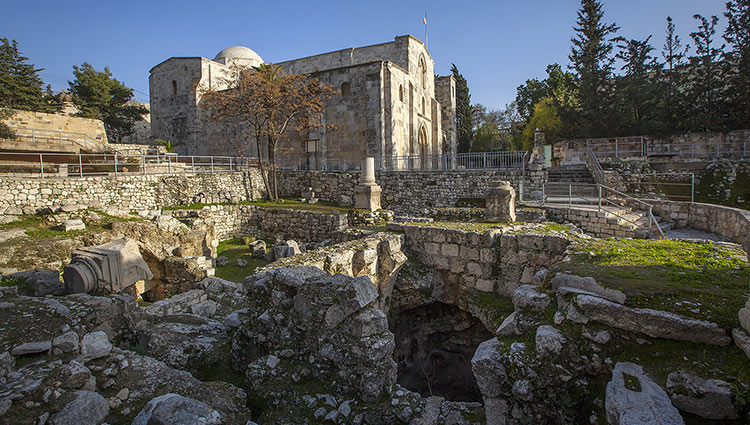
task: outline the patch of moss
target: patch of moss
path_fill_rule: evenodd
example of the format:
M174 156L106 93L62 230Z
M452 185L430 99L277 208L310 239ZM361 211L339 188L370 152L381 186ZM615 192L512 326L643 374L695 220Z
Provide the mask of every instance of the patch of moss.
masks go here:
M572 260L557 267L581 276L592 276L602 285L623 291L628 297L628 305L632 307L652 308L677 313L688 317L713 321L726 330L738 326L737 312L748 297L748 285L750 281L750 267L744 258L744 253L739 250L711 243L700 243L670 240L652 240L594 239L577 242Z
M495 292L486 292L475 290L464 290L461 296L460 304L465 306L470 310L476 314L480 314L493 329L497 329L506 317L514 311L514 307L510 298Z

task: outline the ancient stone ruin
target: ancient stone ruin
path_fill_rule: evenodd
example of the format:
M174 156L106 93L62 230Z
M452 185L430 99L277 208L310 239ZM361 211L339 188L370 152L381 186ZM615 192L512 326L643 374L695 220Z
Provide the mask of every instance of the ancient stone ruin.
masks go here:
M282 202L263 201L257 171L226 174L41 181L21 184L23 190L44 193L29 206L7 208L0 238L0 423L19 424L421 424L525 424L746 423L749 417L750 306L747 295L750 213L721 205L665 203L658 207L725 240L658 239L598 210L597 206L541 205L521 199L522 187L543 190L548 171L451 171L377 172L370 157L359 172L280 171ZM75 230L64 228L71 221L84 223ZM114 208L114 202L143 209Z

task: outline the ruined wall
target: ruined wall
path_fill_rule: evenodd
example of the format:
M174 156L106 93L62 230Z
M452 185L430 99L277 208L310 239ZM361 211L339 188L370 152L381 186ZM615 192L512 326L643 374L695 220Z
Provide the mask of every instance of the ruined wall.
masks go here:
M100 144L106 145L108 141L102 120L38 112L18 110L14 110L12 116L2 121L14 130L17 138L12 140L6 139L0 139L0 150L13 150L51 152L79 152L82 147L92 150Z
M338 233L348 228L346 215L324 213L312 211L297 210L286 208L260 207L252 205L210 205L198 210L183 210L165 211L164 215L170 215L184 221L196 224L197 220L203 220L211 223L215 229L217 240L223 240L247 236L252 236L268 239L292 239L299 242L318 242L336 237Z
M383 207L401 213L416 214L429 207L454 207L457 201L467 198L484 198L490 184L499 180L511 181L516 191L523 176L520 171L484 170L476 171L412 171L408 172L382 171L376 173L376 180L383 190L381 200ZM354 188L358 183L360 173L320 172L311 172L286 170L279 173L281 197L298 197L311 186L320 200L331 202L339 202L343 196L353 201ZM540 185L544 178L544 171L526 172L527 190L532 190Z
M389 223L386 230L404 233L405 239L404 245L407 256L437 269L446 285L448 295L447 299L456 305L463 289L474 289L485 292L497 292L509 297L520 284L532 282L532 277L536 272L561 260L569 241L560 235L547 234L529 229L524 233L498 229L492 229L482 233L437 227L393 223Z
M283 239L291 239L304 242L317 242L332 238L336 232L342 231L348 227L346 215L332 214L327 214L311 211L297 210L286 208L258 208L256 212L258 216L259 230L263 238L272 238L283 235Z
M190 204L196 202L204 203L249 201L261 199L264 192L261 178L257 169L242 173L163 175L36 179L5 177L0 177L0 215L34 214L40 208L59 208L65 205L106 209L110 208L145 213L158 210L164 207Z

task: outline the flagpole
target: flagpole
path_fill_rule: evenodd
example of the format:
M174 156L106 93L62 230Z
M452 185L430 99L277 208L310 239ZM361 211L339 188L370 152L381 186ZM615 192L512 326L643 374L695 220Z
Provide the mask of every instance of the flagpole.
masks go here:
M428 26L426 16L426 11L424 15L425 34L425 46L428 50Z

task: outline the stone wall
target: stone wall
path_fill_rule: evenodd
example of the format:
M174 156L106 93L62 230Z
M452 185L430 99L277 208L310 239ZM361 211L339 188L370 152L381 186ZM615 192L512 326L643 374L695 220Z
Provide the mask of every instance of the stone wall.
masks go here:
M381 171L376 173L376 181L382 188L381 203L384 209L390 209L399 213L419 214L426 208L456 206L457 201L468 198L483 198L492 183L501 180L510 181L517 190L523 177L520 170L509 171L501 170L478 170L476 171ZM308 187L312 187L318 198L328 202L339 202L343 197L353 201L354 195L354 188L359 182L359 173L288 171L280 171L280 194L286 197L299 197ZM532 190L541 184L545 177L543 171L526 172L527 190Z
M146 213L170 206L187 205L195 202L208 203L249 201L261 199L263 194L263 186L259 171L253 170L245 173L231 173L134 176L36 179L0 177L0 215L34 214L38 209L45 208L57 209L65 205L106 209L114 209Z
M701 230L723 236L737 243L741 243L750 233L750 211L734 208L711 204L670 201L651 201L654 205L654 212L664 218L673 220L678 227L684 227Z

